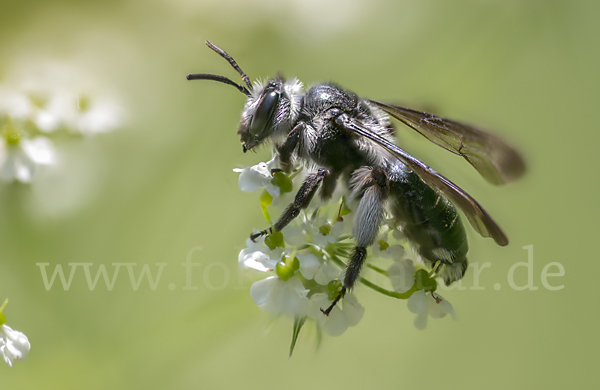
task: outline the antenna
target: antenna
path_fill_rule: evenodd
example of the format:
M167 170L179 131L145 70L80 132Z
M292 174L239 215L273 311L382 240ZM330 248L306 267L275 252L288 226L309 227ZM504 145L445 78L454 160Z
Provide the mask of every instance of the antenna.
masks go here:
M227 60L232 67L239 73L247 88L234 82L230 79L224 76L209 74L188 74L186 78L189 80L211 80L234 86L241 92L250 97L250 90L252 90L252 86L249 78L242 70L234 59L222 49L206 39L206 45L222 57Z

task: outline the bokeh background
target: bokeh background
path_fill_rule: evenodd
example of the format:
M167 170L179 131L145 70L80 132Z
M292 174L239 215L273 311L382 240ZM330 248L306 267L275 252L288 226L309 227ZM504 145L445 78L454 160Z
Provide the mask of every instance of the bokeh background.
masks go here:
M0 364L0 389L100 389L365 388L592 388L597 386L598 305L593 288L597 277L598 165L599 52L598 3L591 1L432 1L227 0L111 1L25 1L3 1L0 19L0 83L7 83L21 68L35 75L45 62L61 62L78 69L120 101L126 114L118 131L56 142L59 165L42 169L31 185L2 183L0 187L0 300L11 299L5 311L10 326L26 333L33 345L28 360L10 369ZM358 286L356 293L367 311L361 323L338 338L325 337L317 350L313 332L302 333L293 358L287 358L292 322L284 318L275 321L252 302L248 293L252 278L238 272L237 255L251 229L264 226L256 195L240 192L232 168L252 165L268 157L268 150L243 155L236 131L244 97L232 88L210 82L186 82L186 73L216 73L238 78L226 62L203 45L208 38L229 52L252 79L282 72L310 84L330 79L366 97L432 110L439 114L488 126L519 147L530 166L526 178L506 187L491 187L461 160L408 131L400 131L401 145L467 190L487 208L512 239L505 249L469 230L471 262L492 263L479 279L483 290L472 290L473 271L466 276L463 289L442 292L453 304L460 320L432 320L425 331L417 331L405 304ZM79 268L67 292L57 283L47 292L37 263L49 263L48 271L77 262L112 268L112 263L137 263L136 276L145 263L156 276L157 263L166 263L155 290L144 280L136 291L123 268L110 292L102 282L91 292ZM538 290L515 291L507 285L510 266L527 260L528 245L533 245L533 281ZM551 285L565 287L553 292L541 286L542 268L553 261L562 263L566 275L548 279ZM187 290L182 264L188 255L201 265L192 272L194 290ZM517 285L528 283L524 267L515 272Z

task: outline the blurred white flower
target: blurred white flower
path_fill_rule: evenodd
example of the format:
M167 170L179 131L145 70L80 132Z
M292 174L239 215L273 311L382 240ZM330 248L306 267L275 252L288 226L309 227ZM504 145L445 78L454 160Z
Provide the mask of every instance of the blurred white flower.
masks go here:
M304 288L301 281L297 278L293 277L285 281L276 276L272 276L263 280L256 282L251 286L250 291L251 298L261 309L266 311L275 316L284 314L294 318L305 316L307 312L309 303L307 296L309 290Z
M457 320L455 313L451 304L437 293L433 293L439 302L432 296L432 293L421 290L416 292L408 299L407 304L408 309L413 313L417 315L414 321L414 324L417 329L422 330L426 328L428 316L435 318L443 318L449 313L454 320Z
M25 183L30 183L37 170L37 165L49 165L55 163L56 159L55 155L55 151L51 141L47 137L39 136L32 139L21 139L15 144L9 143L4 140L0 140L0 179L4 181L11 182L16 180Z
M27 357L31 347L26 335L21 332L14 330L7 325L0 325L0 354L3 356L4 360L9 367L12 367L15 361L19 360L24 361Z
M357 300L353 294L347 294L341 302L332 310L328 316L324 315L320 310L326 308L332 303L324 292L311 295L308 316L316 320L325 332L331 336L339 336L345 332L349 327L357 325L363 317L365 309Z
M74 91L58 90L60 91L47 91L43 93L49 94L47 100L42 106L31 111L31 119L42 132L52 132L62 127L71 132L83 134L91 134L111 131L115 129L121 124L123 115L121 106L116 102L105 97L98 97L90 98Z
M31 59L14 65L5 78L6 82L0 88L0 114L4 114L13 119L21 121L28 120L35 125L38 131L48 134L62 128L71 133L87 134L111 131L123 123L124 111L120 103L107 91L101 81L89 74L80 66L75 65L75 61L69 62L55 61L44 59Z
M0 115L4 115L17 120L21 120L26 119L30 116L34 109L33 104L26 94L17 91L3 86L0 89Z
M264 188L273 198L278 198L280 194L280 188L271 183L273 177L270 170L276 167L276 155L273 159L267 162L263 162L248 168L236 168L232 170L235 172L240 173L238 183L241 190L247 192L254 192Z
M78 108L77 113L70 118L68 118L66 123L69 128L76 130L84 134L102 133L114 130L121 124L123 115L122 108L117 102L106 98L98 98L86 103L87 99L80 97L77 101Z

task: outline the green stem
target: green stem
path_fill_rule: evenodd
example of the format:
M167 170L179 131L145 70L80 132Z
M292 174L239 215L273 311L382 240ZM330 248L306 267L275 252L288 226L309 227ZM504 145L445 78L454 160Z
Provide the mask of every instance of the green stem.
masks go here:
M376 266L370 264L366 264L368 265L366 266L377 272L386 276L389 276L388 272Z
M399 299L408 299L414 293L419 290L415 282L412 287L408 291L401 293L395 291L391 291L380 287L362 277L358 280L363 284L384 295Z
M400 299L408 299L414 293L419 290L415 282L409 290L403 293L398 292L385 289L377 285L362 277L360 277L359 281L366 286L384 295L395 298ZM346 268L346 264L334 255L329 255L330 259L336 264L342 268Z

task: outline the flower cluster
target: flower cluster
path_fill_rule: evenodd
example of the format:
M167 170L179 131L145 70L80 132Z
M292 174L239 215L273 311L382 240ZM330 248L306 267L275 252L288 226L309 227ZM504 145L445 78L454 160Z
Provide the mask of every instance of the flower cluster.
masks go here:
M12 367L15 361L23 361L27 358L30 348L30 344L26 335L21 332L14 330L6 324L6 318L2 312L8 301L7 299L0 309L0 355L2 355L6 364L10 367Z
M32 182L40 166L56 164L57 160L53 139L85 135L113 130L120 125L122 118L122 108L111 98L105 97L100 93L93 92L93 86L86 91L79 86L86 85L85 78L78 69L65 64L42 63L36 68L12 75L0 87L0 180L7 182L18 181L24 183Z
M325 204L318 204L318 199L280 232L274 231L264 237L247 240L246 247L239 253L239 263L242 268L259 271L270 276L254 283L250 290L251 297L259 307L275 316L285 315L295 320L293 348L300 328L307 320L313 320L319 329L332 336L339 336L350 327L358 324L366 311L353 293L349 292L327 316L321 311L329 306L341 290L345 264L341 258L347 258L354 245L351 236L353 214L343 196L334 194L333 200ZM377 275L381 276L392 289L385 289L363 278L362 283L388 296L407 300L408 309L417 316L413 322L418 329L425 329L428 317L441 318L449 314L455 318L452 305L435 292L437 285L436 279L441 270L427 270L421 267L416 267L408 257L409 251L405 250L406 239L392 220L387 220L382 227L379 236L369 250L369 264L373 259L391 263L387 270L371 264L366 265ZM303 179L301 169L288 176L276 169L277 161L275 156L271 161L248 168L233 170L240 173L239 180L240 188L244 191L251 192L262 190L261 204L267 223L273 224L267 208L276 208L278 213L291 202L294 187L298 188Z

